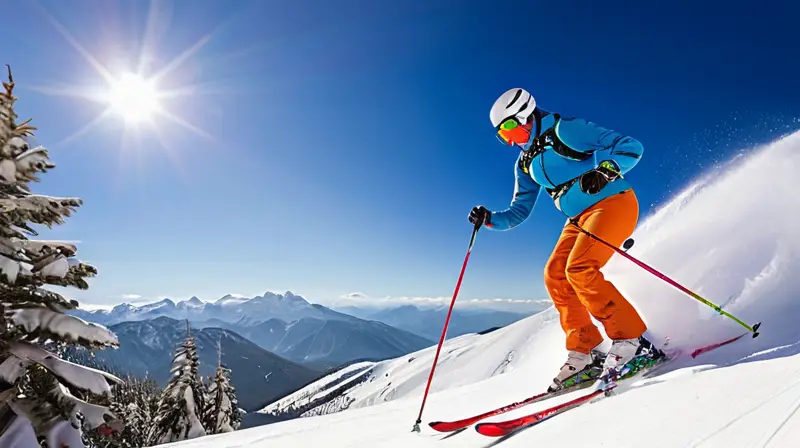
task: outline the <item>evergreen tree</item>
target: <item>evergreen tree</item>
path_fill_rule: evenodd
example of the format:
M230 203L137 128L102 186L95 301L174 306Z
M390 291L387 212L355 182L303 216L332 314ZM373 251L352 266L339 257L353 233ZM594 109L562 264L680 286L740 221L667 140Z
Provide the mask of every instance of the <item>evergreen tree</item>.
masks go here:
M111 401L110 408L121 420L122 424L117 427L103 427L95 431L85 433L85 440L90 446L100 448L135 448L147 446L148 435L156 413L161 390L152 378L141 379L137 377L128 375L124 379L124 384L115 387Z
M209 434L214 434L234 431L239 428L241 421L241 412L235 392L235 388L230 383L230 369L225 368L220 364L217 368L215 376L211 378L207 404L204 414L204 423Z
M0 94L0 342L0 446L32 446L31 437L37 437L55 447L67 440L72 440L69 446L76 447L75 436L79 442L81 425L88 429L96 428L115 417L106 406L89 403L111 395L111 386L122 382L116 376L64 360L59 354L64 347L78 345L92 350L118 346L117 336L104 327L67 315L64 311L76 308L80 304L42 287L46 284L88 290L87 278L96 275L97 268L74 259L78 248L72 243L60 241L31 240L27 237L39 235L31 226L40 225L50 228L63 223L82 203L80 198L44 196L32 193L27 183L39 181L38 175L54 168L44 147L31 147L29 142L35 128L29 125L30 120L18 124L15 109L14 82L9 66L7 79Z
M194 338L189 334L185 341L179 346L174 357L171 371L172 377L161 394L153 426L148 438L149 445L154 445L194 438L206 435L206 431L201 422L201 416L205 407L205 391L198 375L198 360Z

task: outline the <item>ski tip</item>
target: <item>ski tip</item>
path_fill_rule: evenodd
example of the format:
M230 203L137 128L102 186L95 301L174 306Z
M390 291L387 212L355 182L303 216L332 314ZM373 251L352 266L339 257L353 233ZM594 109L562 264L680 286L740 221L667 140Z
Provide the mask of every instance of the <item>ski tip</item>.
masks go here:
M428 425L431 429L442 432L447 432L446 430L442 429L443 425L443 422L437 421L433 422L429 422Z
M490 437L500 437L506 435L508 431L504 431L494 424L490 423L483 423L475 426L475 429L479 434Z
M438 432L446 433L456 431L465 427L465 425L461 424L455 424L451 422L445 422L437 421L428 423L428 426L432 429Z
M761 322L759 322L752 327L753 329L753 336L751 337L756 338L759 334L759 332L757 331L760 327L761 326Z

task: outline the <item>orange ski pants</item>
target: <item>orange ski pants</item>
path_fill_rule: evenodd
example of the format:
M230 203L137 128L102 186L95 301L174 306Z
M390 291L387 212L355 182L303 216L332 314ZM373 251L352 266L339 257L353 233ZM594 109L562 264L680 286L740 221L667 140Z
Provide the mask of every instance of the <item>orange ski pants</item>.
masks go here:
M560 315L560 323L566 335L566 349L587 353L603 341L601 333L591 320L590 315L600 322L611 339L627 339L640 337L646 329L646 325L634 307L626 300L612 283L605 279L600 270L615 252L609 247L582 232L572 224L567 223L545 267L544 283ZM633 190L629 189L599 202L576 217L577 223L584 229L618 248L632 234L638 222L639 204Z

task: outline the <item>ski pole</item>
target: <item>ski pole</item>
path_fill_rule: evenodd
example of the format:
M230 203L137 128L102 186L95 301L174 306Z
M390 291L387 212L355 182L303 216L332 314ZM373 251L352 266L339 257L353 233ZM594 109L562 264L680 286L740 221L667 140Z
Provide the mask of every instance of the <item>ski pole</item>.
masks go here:
M760 322L752 326L747 324L738 318L724 310L719 306L709 301L671 279L664 274L651 267L630 255L626 252L607 242L590 232L582 228L573 218L568 221L585 234L594 239L611 248L618 253L636 264L655 276L670 284L700 302L710 307L722 315L730 318L749 331L753 333L753 339L759 335L758 330L761 324Z
M432 364L422 401L417 420L412 429L412 432L420 432L420 426L423 411L436 365L437 364L441 348L445 339L449 322L456 298L460 288L465 271L477 234L483 223L479 220L475 225L471 236L468 248L454 292L446 318L441 336L436 351L434 360Z

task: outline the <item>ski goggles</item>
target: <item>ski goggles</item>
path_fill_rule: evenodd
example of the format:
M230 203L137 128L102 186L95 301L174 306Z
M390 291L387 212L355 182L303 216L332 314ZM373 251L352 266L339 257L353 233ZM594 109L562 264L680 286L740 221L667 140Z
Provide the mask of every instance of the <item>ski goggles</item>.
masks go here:
M530 131L520 124L516 117L510 117L501 123L497 128L496 136L500 142L509 146L515 143L522 145L526 144L530 138Z

